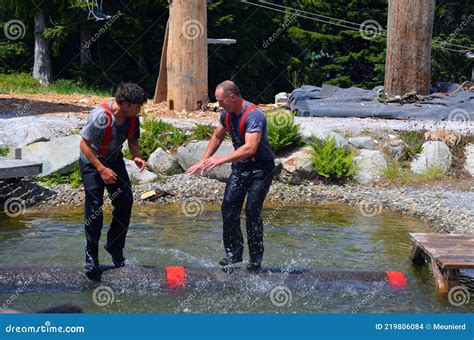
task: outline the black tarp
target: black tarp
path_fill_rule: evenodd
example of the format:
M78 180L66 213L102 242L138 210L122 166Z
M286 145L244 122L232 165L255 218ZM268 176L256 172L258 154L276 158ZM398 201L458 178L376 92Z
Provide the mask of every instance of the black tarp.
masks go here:
M318 87L305 85L292 92L289 101L291 110L297 112L297 116L310 117L352 117L369 118L435 120L445 120L469 122L474 122L474 91L461 91L451 96L444 96L432 93L427 99L414 103L401 105L397 103L385 104L376 101L377 91L384 88L380 86L370 90L353 87L345 89L329 85ZM448 90L458 87L454 83Z

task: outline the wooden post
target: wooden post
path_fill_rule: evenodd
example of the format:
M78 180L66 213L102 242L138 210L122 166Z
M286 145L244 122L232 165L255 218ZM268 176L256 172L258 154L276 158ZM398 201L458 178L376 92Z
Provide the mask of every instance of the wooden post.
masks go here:
M163 45L158 79L156 86L154 98L154 103L156 104L161 102L166 101L167 97L167 51L168 44L169 26L169 20L166 26L164 41Z
M191 111L199 109L208 102L208 58L207 35L207 5L206 0L170 0L169 31L168 36L167 59L167 101L170 110L185 111Z
M408 92L415 91L421 95L429 95L431 68L431 45L435 6L435 0L389 0L387 32L387 47L385 69L385 91L389 96L402 95Z

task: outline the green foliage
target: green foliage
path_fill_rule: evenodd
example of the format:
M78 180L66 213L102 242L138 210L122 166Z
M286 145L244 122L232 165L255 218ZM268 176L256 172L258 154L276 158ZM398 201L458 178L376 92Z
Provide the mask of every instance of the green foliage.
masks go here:
M105 96L110 96L110 93L89 88L77 81L64 79L58 79L47 87L43 87L39 82L30 75L25 73L19 73L17 74L0 74L0 93L12 93L10 92L19 93L33 94L42 93L77 94Z
M215 129L215 127L211 125L197 123L195 129L192 134L191 139L200 140L209 140L213 134Z
M424 131L403 131L399 134L401 139L405 144L403 149L401 158L405 161L411 161L414 157L416 155L422 151L422 145L424 141Z
M236 39L238 43L227 48L216 45L209 45L209 86L211 90L226 77L232 77L241 87L245 98L255 102L271 102L276 93L283 91L289 92L303 84L319 85L326 83L347 87L354 86L369 88L383 83L386 42L384 36L369 40L363 39L356 24L353 30L281 12L256 7L241 1L214 0L208 4L208 36L224 36ZM54 77L73 80L108 93L121 81L136 81L151 95L154 91L160 60L169 4L167 0L138 0L129 2L126 7L121 1L104 1L104 11L111 15L123 13L108 29L104 22L87 21L86 0L50 0L37 4L28 0L2 0L0 4L0 27L13 18L22 20L27 28L24 38L9 42L4 36L0 37L0 73L31 72L33 66L34 40L33 18L37 5L44 11L47 30L43 33L51 41ZM471 67L463 54L435 47L457 48L446 43L468 46L474 46L474 26L468 15L474 12L474 2L470 0L445 0L437 2L433 34L432 81L462 81L470 77ZM382 28L386 28L388 0L281 0L274 3L321 15L359 23L369 20L376 20ZM80 65L80 37L93 37L100 31L99 37L90 42L91 61L86 65Z
M356 171L357 167L353 164L354 158L354 151L348 148L342 147L336 147L336 140L332 135L324 141L322 141L313 136L311 146L311 161L318 175L328 179L340 179L351 176Z
M46 185L46 186L50 186L62 184L70 184L74 188L78 188L82 183L82 179L78 163L70 172L63 174L58 173L54 173L50 175L42 177L36 177L36 181L40 182Z
M8 155L9 151L9 147L0 147L0 156L4 157Z
M441 179L443 176L444 178L444 173L442 170L435 167L429 167L431 168L427 168L425 172L421 174L417 174L416 177L419 181L429 181Z
M160 119L158 120L154 117L150 118L145 115L141 126L144 130L141 135L140 140L140 148L143 159L148 159L148 158L152 152L161 147L164 151L169 151L176 148L184 143L187 139L185 131L182 131L170 124Z
M268 128L268 133L269 141L273 149L276 154L304 145L304 141L299 131L300 126L294 122L294 115L289 111L278 109L280 110L270 111L266 112Z

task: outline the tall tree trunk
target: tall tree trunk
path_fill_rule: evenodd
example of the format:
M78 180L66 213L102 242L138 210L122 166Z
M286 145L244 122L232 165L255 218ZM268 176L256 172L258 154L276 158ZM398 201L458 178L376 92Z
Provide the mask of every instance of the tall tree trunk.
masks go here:
M185 111L192 111L200 109L208 100L208 57L207 34L207 4L206 0L197 0L193 1L185 0L170 0L169 30L167 55L167 78L168 82L167 93L167 99L170 110Z
M90 41L91 35L87 25L85 16L81 17L80 32L80 68L83 69L90 63L91 59Z
M415 91L419 94L424 95L429 94L431 69L431 47L435 5L435 0L389 0L387 48L385 70L385 91L389 96L402 95L408 92Z
M39 81L42 85L46 85L52 82L52 67L51 60L50 45L48 41L44 38L43 33L45 29L45 20L43 11L39 8L35 12L34 20L34 24L35 28L34 32L35 38L34 66L33 69L33 77Z

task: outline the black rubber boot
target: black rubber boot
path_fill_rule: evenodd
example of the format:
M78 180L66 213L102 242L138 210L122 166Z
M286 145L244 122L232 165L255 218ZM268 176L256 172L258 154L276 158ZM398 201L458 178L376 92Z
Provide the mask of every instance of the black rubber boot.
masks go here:
M113 264L117 267L123 267L125 266L125 262L126 260L123 255L123 251L122 250L118 251L112 251L106 246L104 246L105 250L111 255Z

